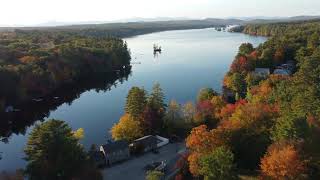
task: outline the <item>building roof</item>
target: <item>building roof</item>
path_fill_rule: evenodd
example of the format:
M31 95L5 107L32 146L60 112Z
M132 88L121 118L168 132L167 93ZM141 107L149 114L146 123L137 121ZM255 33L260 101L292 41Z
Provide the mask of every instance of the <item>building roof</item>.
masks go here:
M157 144L158 139L156 139L158 138L152 135L147 135L149 136L145 136L141 138L134 140L134 143L138 143L146 145L155 144Z
M273 73L273 74L282 75L289 75L292 73L288 70L284 69L275 69Z
M270 69L268 68L255 68L255 73L264 74L270 74Z
M102 147L105 153L107 154L120 151L121 150L127 149L128 148L128 144L127 141L121 140L119 141L109 142L106 144L102 145Z

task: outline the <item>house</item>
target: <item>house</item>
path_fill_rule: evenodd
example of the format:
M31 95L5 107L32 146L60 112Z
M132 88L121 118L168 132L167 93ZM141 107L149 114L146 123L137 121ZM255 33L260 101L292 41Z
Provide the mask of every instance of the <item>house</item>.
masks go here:
M273 74L278 75L287 75L287 76L291 75L291 71L286 69L282 69L278 68L280 69L275 69L273 73Z
M102 167L106 165L106 160L104 155L102 151L94 151L90 152L90 157L94 162L97 167Z
M158 139L157 137L152 135L148 135L141 138L137 139L131 144L130 143L131 148L135 149L136 152L146 152L157 149Z
M169 143L169 139L156 135L157 141L157 147L159 148L168 144Z
M100 147L100 151L104 154L105 158L106 165L111 165L117 162L123 161L129 159L130 157L129 146L127 142L123 140L119 140L121 141L108 141L107 144L101 145Z
M270 69L268 68L255 68L254 74L262 77L266 77L266 76L270 75Z

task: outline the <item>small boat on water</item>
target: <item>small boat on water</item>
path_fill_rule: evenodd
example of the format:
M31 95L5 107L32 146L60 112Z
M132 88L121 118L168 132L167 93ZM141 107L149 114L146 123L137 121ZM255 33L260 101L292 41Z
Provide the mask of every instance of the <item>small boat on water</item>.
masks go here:
M159 46L155 44L153 46L154 52L161 52L162 51L161 46Z

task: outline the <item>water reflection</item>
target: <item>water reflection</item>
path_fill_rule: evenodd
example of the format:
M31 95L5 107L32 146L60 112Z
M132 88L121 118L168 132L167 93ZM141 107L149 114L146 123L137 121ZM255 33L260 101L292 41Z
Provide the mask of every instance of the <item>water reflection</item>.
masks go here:
M153 56L154 54L154 58L158 58L161 53L161 51L154 51Z
M0 113L0 140L5 143L8 143L10 137L14 134L21 134L25 135L27 129L34 124L37 120L44 121L44 118L49 117L51 111L53 111L63 104L66 103L70 105L74 100L79 98L82 93L87 91L93 89L98 92L105 92L111 90L111 87L128 80L129 75L131 72L131 66L123 70L101 76L97 76L84 79L79 82L80 83L66 85L60 88L39 102L33 101L26 102L16 107L22 111L18 111L20 112L4 113L5 112Z

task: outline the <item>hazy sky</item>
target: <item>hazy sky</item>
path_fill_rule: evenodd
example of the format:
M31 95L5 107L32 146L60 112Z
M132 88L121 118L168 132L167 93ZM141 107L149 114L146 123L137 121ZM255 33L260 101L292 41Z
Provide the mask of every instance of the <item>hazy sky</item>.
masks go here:
M67 22L92 21L107 21L137 17L149 18L160 17L183 17L194 18L217 17L227 17L270 16L285 16L308 15L320 15L320 0L0 0L0 25L28 25L41 23L50 21Z

